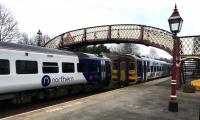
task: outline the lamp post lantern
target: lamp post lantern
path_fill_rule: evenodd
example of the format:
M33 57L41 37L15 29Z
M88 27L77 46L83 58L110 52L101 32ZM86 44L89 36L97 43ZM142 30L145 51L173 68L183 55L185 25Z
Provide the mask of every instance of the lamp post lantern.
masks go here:
M179 14L178 10L176 5L175 4L175 8L172 14L168 20L170 28L170 30L173 34L177 35L177 33L179 33L181 29L183 21L183 20Z
M41 46L42 44L42 34L40 30L38 30L37 35L37 46Z
M179 14L178 10L176 5L175 4L175 8L172 14L168 20L170 29L171 33L172 31L173 36L172 36L174 40L173 49L173 60L172 73L171 88L171 92L169 104L169 111L174 112L178 112L178 105L176 93L177 85L177 83L179 79L178 73L179 71L178 72L179 62L179 50L180 44L178 36L177 38L177 33L179 33L181 29L183 21L183 20Z

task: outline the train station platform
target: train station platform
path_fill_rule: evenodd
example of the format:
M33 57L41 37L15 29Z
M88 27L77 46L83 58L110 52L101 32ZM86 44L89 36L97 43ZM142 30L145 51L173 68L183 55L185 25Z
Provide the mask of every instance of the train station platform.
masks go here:
M179 112L168 112L168 104L170 97L170 78L164 78L148 82L114 90L82 98L67 102L62 103L37 110L28 112L21 114L4 118L10 120L199 120L200 100L200 92L192 93L183 93L182 90L178 90L177 92L179 107Z

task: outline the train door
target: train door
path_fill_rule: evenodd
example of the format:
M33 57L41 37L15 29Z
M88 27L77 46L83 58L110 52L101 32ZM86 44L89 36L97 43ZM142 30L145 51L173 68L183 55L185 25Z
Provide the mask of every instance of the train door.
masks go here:
M126 81L126 77L127 69L127 63L125 61L121 61L120 64L120 81Z
M144 62L143 65L143 82L146 81L147 66L146 61L142 61Z
M110 81L111 79L111 63L108 61L105 62L106 66L106 72L105 70L106 76L106 81Z
M145 62L147 63L146 68L147 68L146 73L146 79L147 81L150 77L150 72L151 74L150 70L151 72L150 61Z
M106 77L105 64L105 60L101 60L101 81L105 81Z
M129 61L128 64L129 64L128 67L128 74L127 72L128 76L128 80L129 82L133 82L136 83L137 81L137 72L136 68L137 68L135 64L135 61Z
M143 78L142 73L142 61L141 60L137 60L137 80L140 82L142 82L142 76Z
M113 60L112 63L112 81L119 81L119 65L117 60Z

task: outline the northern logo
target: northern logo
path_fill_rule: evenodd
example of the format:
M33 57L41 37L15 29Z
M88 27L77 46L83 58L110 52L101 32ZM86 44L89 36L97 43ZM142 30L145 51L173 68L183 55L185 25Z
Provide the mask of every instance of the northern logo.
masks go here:
M46 75L42 77L42 86L46 87L47 86L51 83L51 78L47 75Z
M41 80L42 86L44 86L45 87L50 85L51 84L58 84L62 83L65 84L73 81L75 79L72 77L66 77L62 76L57 78L51 78L47 75L46 75L42 77L42 82Z

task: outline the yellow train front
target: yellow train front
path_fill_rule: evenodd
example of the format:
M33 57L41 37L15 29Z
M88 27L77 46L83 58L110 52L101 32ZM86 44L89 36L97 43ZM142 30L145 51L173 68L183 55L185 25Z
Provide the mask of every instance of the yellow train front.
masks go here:
M162 61L139 57L134 55L120 55L112 58L112 81L114 81L118 82L123 85L128 85L129 83L133 83L144 82L148 80L149 80L166 76L169 76L171 72L171 63L169 63Z

